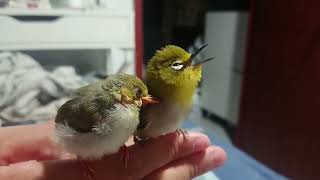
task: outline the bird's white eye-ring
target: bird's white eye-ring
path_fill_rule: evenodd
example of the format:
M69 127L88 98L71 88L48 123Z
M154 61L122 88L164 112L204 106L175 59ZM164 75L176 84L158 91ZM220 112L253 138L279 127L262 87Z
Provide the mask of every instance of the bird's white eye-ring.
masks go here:
M176 61L171 64L171 68L175 70L181 70L183 67L184 66L182 62L180 61Z

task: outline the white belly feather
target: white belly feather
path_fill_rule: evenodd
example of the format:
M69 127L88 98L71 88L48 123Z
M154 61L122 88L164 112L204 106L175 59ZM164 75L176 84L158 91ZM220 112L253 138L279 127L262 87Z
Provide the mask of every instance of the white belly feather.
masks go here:
M190 107L184 107L180 105L172 103L173 102L161 102L161 103L153 106L148 109L147 110L144 114L150 123L147 127L147 128L137 132L137 136L142 139L153 138L173 132L180 128L183 122L189 113Z
M125 106L121 104L117 104L115 109L109 113L108 120L105 121L106 124L102 124L102 126L108 126L111 130L107 133L96 133L95 131L88 133L81 133L77 132L64 124L56 124L55 137L55 141L60 144L68 151L76 154L84 158L89 159L95 159L100 158L105 155L110 154L116 153L119 149L128 139L134 132L139 122L139 117L131 111L132 106Z

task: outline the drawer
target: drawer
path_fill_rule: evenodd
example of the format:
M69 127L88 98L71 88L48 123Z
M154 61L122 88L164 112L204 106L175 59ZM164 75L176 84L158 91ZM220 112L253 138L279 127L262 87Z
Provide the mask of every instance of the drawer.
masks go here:
M20 20L10 16L0 15L0 47L17 44L62 44L77 44L81 43L96 44L107 44L111 46L117 46L117 44L133 47L133 17L129 15L127 16L122 15L116 16L63 16L58 16L52 20L47 21L47 20L28 21Z

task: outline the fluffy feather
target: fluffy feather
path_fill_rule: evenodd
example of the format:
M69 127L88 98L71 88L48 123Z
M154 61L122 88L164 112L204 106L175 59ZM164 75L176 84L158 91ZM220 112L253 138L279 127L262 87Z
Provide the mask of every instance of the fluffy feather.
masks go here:
M73 129L66 123L62 124L62 123L57 124L55 134L55 141L60 144L68 151L76 154L84 158L89 159L97 159L102 157L103 155L108 154L116 153L119 149L128 139L134 132L139 122L138 114L134 113L136 107L132 106L128 106L120 104L116 104L114 109L108 111L107 114L109 115L105 121L101 124L95 127L92 132L82 133L78 132Z
M183 107L177 104L175 104L171 102L163 102L163 101L159 104L152 105L150 106L145 108L144 107L142 111L143 119L147 122L144 128L139 129L136 133L135 135L142 139L154 138L174 131L178 129L181 125L184 119L189 112L190 108L186 107ZM152 120L150 121L147 120Z
M94 83L76 90L72 98L60 107L55 120L56 124L55 133L55 141L62 146L68 151L86 159L96 159L108 154L117 152L134 132L139 124L139 112L141 105L142 98L148 96L148 92L146 87L142 81L136 77L131 75L116 75L109 77L105 80Z

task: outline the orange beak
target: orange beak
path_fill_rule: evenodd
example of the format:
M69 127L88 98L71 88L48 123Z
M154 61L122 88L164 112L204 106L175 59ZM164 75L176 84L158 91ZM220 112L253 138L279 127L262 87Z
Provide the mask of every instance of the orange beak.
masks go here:
M141 98L142 102L142 105L155 104L160 103L158 102L160 101L155 98L149 95L146 96Z

